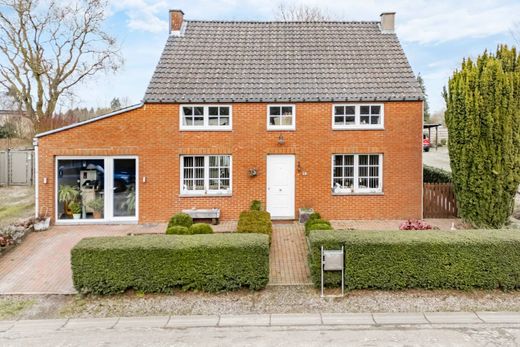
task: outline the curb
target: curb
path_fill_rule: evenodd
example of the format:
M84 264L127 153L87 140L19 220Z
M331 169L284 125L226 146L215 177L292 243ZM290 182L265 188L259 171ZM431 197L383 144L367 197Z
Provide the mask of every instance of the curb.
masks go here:
M256 327L317 326L325 327L338 326L396 326L425 325L429 326L458 325L476 325L495 324L520 325L520 312L405 312L403 313L326 313L304 314L257 314L235 315L206 315L172 316L130 317L119 317L86 319L82 318L35 320L0 321L0 335L32 331L36 333L56 331L67 331L97 329L124 329L147 328L170 329L203 328Z

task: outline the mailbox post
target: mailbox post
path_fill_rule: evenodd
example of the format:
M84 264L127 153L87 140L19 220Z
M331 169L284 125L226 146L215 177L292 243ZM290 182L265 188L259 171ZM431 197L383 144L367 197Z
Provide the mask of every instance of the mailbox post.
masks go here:
M345 296L344 295L344 283L345 279L344 272L344 246L342 246L341 250L324 250L323 246L321 246L321 298L325 297L324 292L324 271L341 271L341 297ZM333 297L332 295L328 297Z

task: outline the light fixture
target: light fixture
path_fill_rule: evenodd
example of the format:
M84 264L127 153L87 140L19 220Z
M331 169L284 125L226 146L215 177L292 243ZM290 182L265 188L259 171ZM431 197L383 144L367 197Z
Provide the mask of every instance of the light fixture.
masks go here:
M282 133L281 135L280 133L278 140L278 144L282 145L285 144L285 140Z

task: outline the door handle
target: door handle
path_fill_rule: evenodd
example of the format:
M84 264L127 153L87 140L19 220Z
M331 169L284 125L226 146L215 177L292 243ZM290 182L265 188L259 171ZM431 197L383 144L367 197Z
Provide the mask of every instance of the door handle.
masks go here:
M282 189L280 187L279 192L282 192Z

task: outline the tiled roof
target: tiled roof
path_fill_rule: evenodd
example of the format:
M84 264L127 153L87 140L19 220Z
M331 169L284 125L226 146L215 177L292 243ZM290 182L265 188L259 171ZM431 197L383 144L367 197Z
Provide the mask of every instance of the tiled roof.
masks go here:
M378 22L237 22L187 21L181 36L170 35L145 95L144 102L216 102L277 101L283 102L298 101L422 100L422 93L396 35L381 32Z

